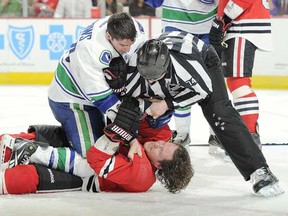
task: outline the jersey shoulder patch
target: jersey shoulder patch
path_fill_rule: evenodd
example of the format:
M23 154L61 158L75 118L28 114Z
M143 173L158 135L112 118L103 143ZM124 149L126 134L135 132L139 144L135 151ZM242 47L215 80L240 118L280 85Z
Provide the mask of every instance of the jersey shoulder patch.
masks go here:
M102 51L102 52L99 57L99 61L104 64L107 65L109 65L112 55L112 54L109 50L106 50Z

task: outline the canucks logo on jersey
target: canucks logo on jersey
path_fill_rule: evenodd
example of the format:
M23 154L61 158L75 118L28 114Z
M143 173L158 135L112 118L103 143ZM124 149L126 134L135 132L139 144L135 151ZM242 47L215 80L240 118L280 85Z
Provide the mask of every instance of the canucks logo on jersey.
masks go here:
M104 50L100 55L99 60L100 62L106 65L109 65L112 55L112 53L108 50Z

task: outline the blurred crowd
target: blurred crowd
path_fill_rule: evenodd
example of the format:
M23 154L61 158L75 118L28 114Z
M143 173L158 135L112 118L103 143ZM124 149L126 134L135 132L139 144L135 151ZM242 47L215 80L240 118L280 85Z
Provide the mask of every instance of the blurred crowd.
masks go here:
M105 4L105 15L110 15L117 12L128 12L132 16L156 16L161 17L161 11L157 13L157 9L153 8L145 3L144 0L24 0L0 0L0 17L18 17L22 16L35 17L43 17L66 18L99 18L97 17L93 17L93 13L91 13L91 8L103 8L103 4ZM269 0L271 15L274 16L288 15L288 0ZM26 8L26 15L23 14Z
M110 15L117 12L126 12L133 16L156 16L156 9L146 4L145 4L144 0L24 0L0 0L0 17L18 17L22 16L31 17L43 17L66 18L89 18L93 17L93 13L91 13L91 9L96 7L100 9L103 8L103 4L105 4L105 15ZM26 16L23 14L27 8Z
M274 16L288 15L288 0L269 0L270 12L271 15Z

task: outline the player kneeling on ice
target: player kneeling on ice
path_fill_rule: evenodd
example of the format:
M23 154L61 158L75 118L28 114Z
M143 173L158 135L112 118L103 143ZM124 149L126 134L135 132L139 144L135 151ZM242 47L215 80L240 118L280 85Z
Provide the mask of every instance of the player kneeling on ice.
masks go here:
M138 101L133 99L123 100L120 106L114 122L108 125L104 130L105 135L99 138L94 145L88 151L86 160L70 148L54 148L39 142L32 141L21 138L14 138L7 134L2 137L0 149L1 170L0 173L0 194L20 194L27 193L77 190L81 189L85 191L98 192L104 191L119 192L143 192L148 190L155 182L157 177L169 192L175 193L185 188L189 183L194 173L191 164L189 155L185 147L173 143L161 141L147 141L143 146L135 139L139 125L140 114ZM125 144L130 143L130 148Z

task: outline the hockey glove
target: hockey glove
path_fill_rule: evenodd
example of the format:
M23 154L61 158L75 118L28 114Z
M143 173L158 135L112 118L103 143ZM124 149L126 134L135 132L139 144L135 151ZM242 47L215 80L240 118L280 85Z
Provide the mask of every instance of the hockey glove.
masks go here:
M138 100L133 98L124 98L123 102L121 103L115 119L114 122L105 127L104 130L105 135L112 141L115 142L120 142L120 144L124 144L126 141L129 142L135 138L138 134L138 130L140 122L140 118L141 114Z
M127 74L127 65L122 56L119 57L115 58L114 57L111 61L108 68L104 68L103 70L105 77L106 81L110 87L114 92L118 93L123 91L125 87L125 85Z
M169 110L164 114L155 119L151 116L148 115L146 118L147 122L148 122L150 127L154 129L157 129L163 127L165 125L167 125L170 121L174 113L174 110L172 111Z
M210 30L209 37L210 44L212 45L217 52L219 56L224 49L228 47L224 40L225 35L228 29L231 25L231 19L226 16L225 14L225 18L221 19L217 18L216 17L212 23L212 26Z

